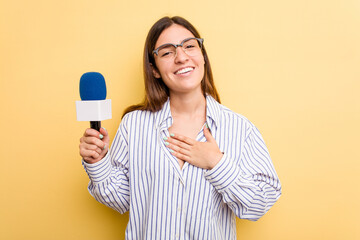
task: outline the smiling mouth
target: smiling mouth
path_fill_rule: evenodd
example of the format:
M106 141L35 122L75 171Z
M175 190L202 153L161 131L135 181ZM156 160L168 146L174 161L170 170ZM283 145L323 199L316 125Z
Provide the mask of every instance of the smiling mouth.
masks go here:
M187 73L193 70L195 68L191 67L187 67L182 69L181 69L175 72L175 74L182 74Z

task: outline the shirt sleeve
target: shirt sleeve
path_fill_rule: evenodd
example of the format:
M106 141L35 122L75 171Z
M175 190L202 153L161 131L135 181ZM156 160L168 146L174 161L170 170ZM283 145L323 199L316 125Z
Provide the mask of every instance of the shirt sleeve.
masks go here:
M239 218L256 221L266 213L274 204L279 198L281 194L281 185L262 137L257 129L254 125L252 129L241 146L240 156L231 156L225 153L219 163L212 169L204 173L205 177L223 197L223 201L228 205Z
M99 202L121 213L124 213L129 210L130 189L129 188L128 154L127 133L126 128L122 121L114 139L109 153L100 161L93 164L89 164L83 161L83 165L90 179L88 189L91 195Z

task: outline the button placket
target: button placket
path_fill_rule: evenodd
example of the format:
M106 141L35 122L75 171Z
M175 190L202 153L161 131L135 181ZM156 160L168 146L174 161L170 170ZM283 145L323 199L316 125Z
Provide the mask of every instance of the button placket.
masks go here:
M158 140L161 147L161 148L166 156L166 159L171 162L171 164L173 167L181 183L184 184L184 181L182 175L177 159L171 154L169 150L166 146L165 144L164 137L168 137L169 136L168 133L169 133L167 129L165 128L160 128L158 132Z

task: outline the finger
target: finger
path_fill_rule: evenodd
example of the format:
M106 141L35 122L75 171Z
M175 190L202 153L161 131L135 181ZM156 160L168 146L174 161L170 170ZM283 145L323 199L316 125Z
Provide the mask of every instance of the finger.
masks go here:
M184 155L188 156L190 155L190 151L186 149L180 147L176 145L168 143L169 144L166 144L168 148L169 148L173 151L170 152L175 152L180 153Z
M91 157L83 157L83 160L88 163L91 164L98 162L96 161L98 160Z
M211 142L215 140L210 131L208 127L206 126L208 125L205 125L203 130L204 134L205 137L208 142Z
M96 137L100 139L102 139L106 136L108 140L108 134L106 130L107 129L101 128L100 127L100 132L94 129L90 128L89 128L85 130L84 137Z
M83 147L87 150L95 151L99 154L101 154L104 149L99 147L95 145L89 144L85 144Z
M99 154L100 154L104 151L102 150L105 150L105 147L102 149L97 146L92 144L88 144L84 142L83 142L79 144L80 153L84 150L91 151L95 151Z
M87 158L91 158L95 159L99 157L100 155L99 153L95 151L82 148L81 150L80 148L80 154L84 159Z
M96 137L85 137L84 136L83 141L85 144L94 145L102 149L104 148L105 144L104 142Z
M105 143L102 149L105 150L107 150L109 145Z
M188 150L190 150L191 147L192 146L187 143L182 141L180 141L174 138L169 138L168 137L167 142L178 147Z
M184 161L188 162L192 159L190 157L186 155L179 152L174 151L173 150L171 154L177 158Z
M99 132L105 136L109 135L108 134L107 130L103 127L101 127L99 131L101 131Z
M84 136L87 137L91 136L95 137L99 137L100 134L99 131L96 130L91 128L87 128L84 133Z
M104 139L103 140L109 137L108 134L107 130L106 129L102 127L101 129L100 127L100 135L101 133Z
M170 133L170 137L178 140L182 142L186 143L191 146L195 144L196 142L196 141L188 137L181 135L172 133L171 135Z

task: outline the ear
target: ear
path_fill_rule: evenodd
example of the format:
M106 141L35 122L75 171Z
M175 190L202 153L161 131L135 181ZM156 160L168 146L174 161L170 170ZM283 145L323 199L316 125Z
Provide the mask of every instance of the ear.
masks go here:
M150 63L150 64L152 71L154 77L157 78L161 78L161 76L159 72L156 67L152 66L154 65Z

